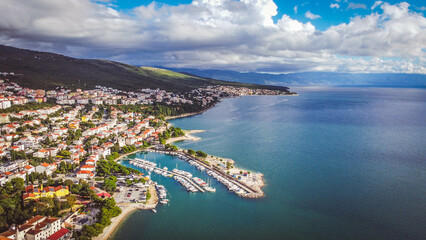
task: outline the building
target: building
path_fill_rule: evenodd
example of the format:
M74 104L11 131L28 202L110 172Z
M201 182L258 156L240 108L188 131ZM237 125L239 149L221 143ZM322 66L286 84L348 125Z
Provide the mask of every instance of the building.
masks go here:
M0 124L5 123L9 123L10 121L9 115L5 114L0 114Z
M0 172L11 172L17 169L18 167L18 163L16 162L7 162L9 163L5 163L1 165L0 166Z
M46 172L47 175L51 175L56 169L56 165L54 163L50 164L46 163L43 163L41 164L37 166L36 165L35 171L38 173L42 173Z
M27 240L58 239L65 239L64 236L69 236L69 231L61 229L61 222L60 218L56 218L43 216L38 215L30 219L23 224L12 228L7 231L0 233L0 239L6 239Z
M70 193L68 187L69 186L65 186L51 187L53 186L44 187L41 184L40 188L36 188L32 185L31 185L27 187L26 186L25 193L23 196L23 200L25 201L32 200L37 200L42 197L47 197L51 198L55 197L58 198L69 195Z
M84 170L80 170L82 171L77 172L77 178L87 179L92 178L94 177L94 173L90 172L92 171Z

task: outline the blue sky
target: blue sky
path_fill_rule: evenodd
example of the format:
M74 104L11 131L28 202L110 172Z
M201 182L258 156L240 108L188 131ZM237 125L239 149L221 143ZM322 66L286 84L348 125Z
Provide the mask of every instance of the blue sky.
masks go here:
M418 0L399 1L341 0L318 1L238 0L183 0L173 1L159 0L155 2L144 0L1 0L0 5L0 44L45 51L49 51L82 58L103 58L138 65L263 72L282 73L310 71L359 72L365 73L380 72L426 73L426 2Z
M304 22L311 21L320 30L324 30L330 26L349 22L351 17L368 14L374 11L381 13L383 11L379 8L371 9L371 8L377 0L369 0L349 1L345 0L333 1L318 1L283 0L279 1L274 1L278 8L277 15L273 18L275 22L284 14L288 15L292 18ZM113 7L119 10L128 11L136 7L149 4L154 1L148 0L114 0L109 2L117 7ZM425 12L426 3L421 0L412 0L414 1L409 1L411 11ZM181 4L190 4L193 0L156 0L157 3L177 6ZM321 17L313 20L306 17L305 14L308 10L312 13ZM385 1L392 4L403 2L391 0L392 1Z

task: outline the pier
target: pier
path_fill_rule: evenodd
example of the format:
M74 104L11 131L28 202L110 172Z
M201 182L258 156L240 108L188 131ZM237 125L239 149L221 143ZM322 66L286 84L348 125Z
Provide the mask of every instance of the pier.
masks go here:
M183 178L187 181L197 189L201 192L204 193L205 191L202 187L197 184L193 182L193 180L183 175L173 172L159 168L155 166L148 166L151 167L155 170L159 170L165 172L169 174L178 176ZM142 162L137 160L138 159L128 159L132 161L138 162L142 165L146 164Z
M170 151L160 150L146 149L146 151L160 153L172 155L177 156L181 155L184 156L190 160L194 161L201 165L207 170L213 171L215 173L225 178L229 181L237 186L247 192L246 194L238 194L238 195L249 198L259 198L263 196L263 192L262 191L258 191L248 186L244 183L230 176L214 166L210 166L199 159L185 152L181 151Z

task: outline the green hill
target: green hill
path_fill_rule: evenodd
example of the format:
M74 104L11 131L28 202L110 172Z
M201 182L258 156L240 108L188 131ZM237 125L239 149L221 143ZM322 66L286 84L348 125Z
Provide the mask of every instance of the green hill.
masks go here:
M53 89L59 86L63 86L72 89L80 88L85 89L93 89L97 84L122 90L134 90L142 88L158 88L175 92L184 92L189 90L207 85L218 85L241 86L255 88L277 89L287 91L287 87L282 87L261 85L232 82L218 80L179 73L163 69L148 67L139 67L122 63L104 60L84 59L78 59L57 54L45 52L41 52L21 49L0 45L0 72L13 72L18 75L12 79L22 86L32 88Z

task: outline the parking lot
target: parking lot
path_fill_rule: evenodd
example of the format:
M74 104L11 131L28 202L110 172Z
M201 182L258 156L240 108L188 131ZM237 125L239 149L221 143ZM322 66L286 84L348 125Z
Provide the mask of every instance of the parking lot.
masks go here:
M140 202L144 202L146 201L146 197L147 187L126 187L122 186L124 187L120 187L120 192L115 196L116 203L129 203Z

